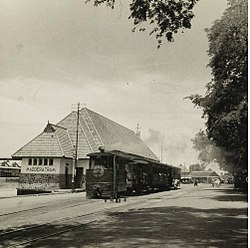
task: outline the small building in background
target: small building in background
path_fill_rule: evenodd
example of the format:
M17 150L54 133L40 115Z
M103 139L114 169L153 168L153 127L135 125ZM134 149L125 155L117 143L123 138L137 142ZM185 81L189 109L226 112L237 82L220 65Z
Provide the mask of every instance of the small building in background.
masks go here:
M189 175L191 178L193 182L195 179L198 180L199 183L212 183L212 180L216 178L220 178L220 177L215 171L210 170L206 171L191 171Z
M47 192L54 191L58 189L65 189L73 187L72 183L74 180L75 188L84 188L84 183L85 173L89 163L89 158L87 154L100 151L100 149L111 150L117 150L138 155L156 160L159 160L155 155L133 131L113 121L86 108L79 110L79 116L77 111L72 112L57 124L48 123L43 132L37 136L27 144L25 145L11 156L15 159L20 159L22 163L19 185L17 194L37 192ZM77 129L78 131L78 142L76 142L77 138ZM76 175L72 181L73 176Z
M0 159L0 177L9 177L7 178L14 177L19 177L21 170L21 163L20 161L16 161L11 159Z
M190 176L189 177L190 172L188 168L187 168L185 164L183 165L184 164L180 164L181 172L181 182L184 183L192 183L192 180Z

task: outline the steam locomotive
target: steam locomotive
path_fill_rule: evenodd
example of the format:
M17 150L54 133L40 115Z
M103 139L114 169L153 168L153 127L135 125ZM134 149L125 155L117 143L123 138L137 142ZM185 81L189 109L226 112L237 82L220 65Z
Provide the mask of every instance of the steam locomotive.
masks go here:
M164 190L168 190L172 188L178 188L181 176L180 173L181 172L180 168L158 162L144 157L115 150L115 151L104 152L99 152L88 154L90 158L89 163L89 169L86 170L86 196L89 198L109 198L116 199L124 195L135 194L139 194L147 192L152 192Z

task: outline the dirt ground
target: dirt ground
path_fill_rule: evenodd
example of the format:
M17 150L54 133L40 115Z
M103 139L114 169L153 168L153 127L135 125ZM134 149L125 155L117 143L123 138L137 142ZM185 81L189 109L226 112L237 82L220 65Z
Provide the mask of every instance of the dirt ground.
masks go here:
M146 199L143 205L139 207L120 210L111 210L106 213L106 218L102 220L64 234L54 237L49 238L45 241L41 241L27 247L45 248L54 247L69 247L73 248L92 247L110 247L114 248L121 247L168 247L172 248L179 247L185 248L194 247L224 248L247 247L247 195L234 191L231 186L223 186L219 188L213 188L209 185L199 185L198 189L190 185L185 185L182 189L177 190L169 196L169 192L163 192L152 195Z

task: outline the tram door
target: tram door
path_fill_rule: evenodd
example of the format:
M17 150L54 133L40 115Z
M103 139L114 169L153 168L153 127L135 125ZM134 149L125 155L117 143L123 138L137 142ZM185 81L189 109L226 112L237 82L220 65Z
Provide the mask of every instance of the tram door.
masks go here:
M77 168L76 169L75 183L75 187L78 188L82 188L83 180L83 168L79 168L81 167Z

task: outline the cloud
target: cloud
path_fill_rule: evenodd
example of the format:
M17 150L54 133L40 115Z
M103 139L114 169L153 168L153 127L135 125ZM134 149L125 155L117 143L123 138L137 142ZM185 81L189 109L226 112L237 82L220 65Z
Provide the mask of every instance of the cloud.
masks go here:
M165 139L164 134L163 135L160 131L152 129L147 130L149 131L149 137L146 138L145 141L147 144L152 145L158 145L156 144L161 145L163 143L165 143Z
M144 139L145 142L159 158L161 157L163 158L163 162L172 164L177 165L184 163L197 160L197 152L192 149L191 142L191 137L183 133L180 133L170 134L171 132L166 133L158 130L150 129L148 130L149 135Z

